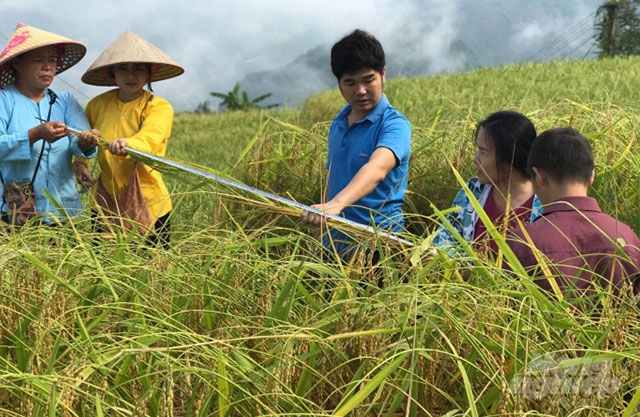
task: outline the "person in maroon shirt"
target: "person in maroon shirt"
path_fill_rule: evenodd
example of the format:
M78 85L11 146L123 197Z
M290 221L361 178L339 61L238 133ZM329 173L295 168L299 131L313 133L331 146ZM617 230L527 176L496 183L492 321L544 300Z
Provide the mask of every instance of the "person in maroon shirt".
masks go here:
M550 279L554 279L566 298L586 300L592 295L597 296L592 290L613 284L616 295L624 282L630 284L637 292L640 275L640 241L635 233L625 224L601 212L596 199L587 196L587 191L594 179L594 161L590 145L583 135L571 128L558 128L545 131L536 138L528 158L528 169L531 174L535 192L545 206L542 216L528 225L524 225L524 230L546 262L553 277L546 277L521 229L515 231L513 239L509 239L509 245L522 264L542 288L552 291Z

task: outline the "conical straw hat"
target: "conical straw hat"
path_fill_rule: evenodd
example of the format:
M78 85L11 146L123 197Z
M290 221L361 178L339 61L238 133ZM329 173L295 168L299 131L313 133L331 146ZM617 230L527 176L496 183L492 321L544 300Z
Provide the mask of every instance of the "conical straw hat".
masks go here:
M56 75L75 65L86 54L86 47L81 43L34 27L19 23L7 45L0 53L0 88L5 85L12 84L15 80L15 75L10 66L10 61L20 55L24 53L41 47L53 45L58 46L57 50L58 58L56 69Z
M127 30L114 41L96 60L80 79L87 84L101 86L111 86L116 85L114 80L107 71L108 67L122 63L147 63L152 64L152 68L151 81L157 81L175 77L183 73L184 69L174 60L158 48L131 31Z

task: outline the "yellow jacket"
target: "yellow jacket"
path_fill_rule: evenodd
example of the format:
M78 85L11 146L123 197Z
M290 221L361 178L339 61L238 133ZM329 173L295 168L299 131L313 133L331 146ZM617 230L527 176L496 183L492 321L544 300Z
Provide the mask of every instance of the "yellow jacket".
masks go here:
M105 139L113 140L123 138L127 140L129 147L159 156L165 156L167 141L170 137L173 118L173 109L167 101L146 91L139 98L125 103L118 99L118 89L114 89L93 98L87 103L85 112L91 128L98 129ZM97 158L101 169L100 180L110 194L115 195L127 186L135 161L130 157L115 156L101 146ZM172 205L168 191L159 172L151 169L144 164L138 163L137 168L142 192L152 215L158 218L171 211ZM89 160L77 160L87 165Z

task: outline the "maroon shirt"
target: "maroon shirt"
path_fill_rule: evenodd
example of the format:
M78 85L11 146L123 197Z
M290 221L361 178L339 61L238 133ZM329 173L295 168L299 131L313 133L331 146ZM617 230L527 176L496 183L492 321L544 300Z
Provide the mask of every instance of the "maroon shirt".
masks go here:
M640 240L627 225L601 212L595 199L588 197L567 197L544 207L542 217L524 227L534 244L550 262L551 273L556 275L556 280L563 293L570 298L584 296L587 289L591 289L594 281L605 288L611 281L617 289L628 276L637 293L640 277ZM551 286L541 270L535 268L537 261L523 236L522 231L517 229L515 239L510 239L509 245L526 269L533 269L532 275L542 277L536 281L542 288L552 291ZM615 249L609 238L615 242L628 255L632 262L627 262Z
M524 202L522 206L510 210L510 218L508 224L509 229L513 229L517 226L516 216L524 224L528 224L530 220L532 207L533 207L534 196L532 195L528 200ZM505 211L497 207L494 198L494 192L496 188L492 187L483 208L492 223L497 226L501 224L504 220ZM488 235L486 226L481 219L477 220L474 230L474 242L478 245L488 242L489 247L495 255L498 251L498 247L494 240Z

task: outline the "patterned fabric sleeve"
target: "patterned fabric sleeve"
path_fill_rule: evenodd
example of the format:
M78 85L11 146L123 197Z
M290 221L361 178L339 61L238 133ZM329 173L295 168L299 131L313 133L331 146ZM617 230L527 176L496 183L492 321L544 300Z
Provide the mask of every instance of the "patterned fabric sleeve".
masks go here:
M465 211L469 201L464 189L460 189L453 201L451 208L452 207L460 207L460 209L446 215L446 219L460 235L463 235L463 220ZM451 247L456 246L455 239L442 224L438 229L435 237L433 241L434 246L443 247Z
M479 216L472 207L468 196L463 188L457 194L451 207L460 207L460 209L450 213L446 217L447 220L460 235L469 243L473 241L475 224ZM435 247L447 248L448 252L453 255L458 244L454 236L449 233L442 224L437 231L433 243ZM476 199L484 206L490 187L481 183L474 177L467 182L468 187Z

